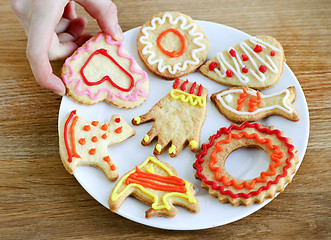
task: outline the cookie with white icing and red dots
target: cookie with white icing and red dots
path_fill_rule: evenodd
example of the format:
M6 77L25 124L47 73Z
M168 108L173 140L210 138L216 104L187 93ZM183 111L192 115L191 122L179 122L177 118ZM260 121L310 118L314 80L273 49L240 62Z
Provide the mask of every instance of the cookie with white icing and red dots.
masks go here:
M138 53L148 69L159 76L165 79L174 79L192 72L196 70L206 59L209 46L209 42L206 38L204 33L197 23L192 20L192 18L184 14L177 12L164 12L156 15L143 25L137 39L137 43Z
M148 96L149 88L149 82L147 73L140 68L134 58L128 54L123 47L123 43L119 41L115 41L108 35L104 33L99 33L79 48L66 60L63 66L61 75L67 91L66 95L79 103L88 105L92 105L102 101L105 101L120 108L133 108L142 104Z
M105 123L97 121L93 121L91 122L84 119L76 114L76 110L74 110L63 119L61 123L59 137L59 150L62 161L67 171L72 174L74 173L76 166L85 165L89 165L97 167L101 169L110 181L115 181L118 177L118 169L108 155L107 146L117 144L122 142L135 134L135 130L130 127L119 115L113 115L109 123Z
M275 39L269 36L255 36L241 42L234 47L230 47L222 52L217 53L217 55L202 66L199 69L202 74L219 83L229 86L241 86L250 87L256 89L264 89L269 87L276 83L279 80L282 73L285 60L284 52L280 43Z

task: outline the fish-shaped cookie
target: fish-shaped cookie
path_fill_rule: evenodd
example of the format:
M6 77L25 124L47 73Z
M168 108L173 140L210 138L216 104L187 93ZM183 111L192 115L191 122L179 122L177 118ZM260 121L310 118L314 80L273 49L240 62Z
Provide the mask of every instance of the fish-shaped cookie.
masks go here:
M59 135L59 149L61 158L64 166L69 173L73 174L76 166L85 165L89 165L97 167L101 169L110 181L115 181L118 177L118 169L108 155L107 146L117 144L122 142L135 134L135 130L130 127L119 115L113 115L109 123L104 123L97 121L88 121L77 115L76 110L72 111L62 120Z
M279 79L282 73L285 60L284 52L280 43L275 39L269 36L255 36L241 42L233 47L230 47L222 52L217 53L217 55L199 68L200 72L209 78L219 83L229 86L244 86L256 89L265 89L276 83Z
M145 203L151 205L150 209L146 211L146 218L150 218L156 216L172 217L176 215L177 210L173 205L178 205L184 207L192 212L197 213L200 209L198 200L195 196L194 185L188 181L178 177L176 170L168 164L160 161L155 156L149 156L142 164L124 175L118 182L114 188L109 198L109 206L111 211L116 212L120 207L126 198L131 195Z
M250 88L238 87L229 88L212 95L211 99L215 104L219 111L228 119L233 122L256 121L270 115L278 115L283 117L292 121L299 121L299 115L295 108L292 104L296 96L295 86L292 86L272 94L263 94L256 90Z

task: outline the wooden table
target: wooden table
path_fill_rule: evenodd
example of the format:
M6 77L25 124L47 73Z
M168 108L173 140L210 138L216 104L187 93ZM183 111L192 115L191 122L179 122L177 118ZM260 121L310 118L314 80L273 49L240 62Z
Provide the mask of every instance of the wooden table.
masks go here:
M197 239L238 239L259 238L272 239L323 239L330 238L330 195L331 104L331 83L330 79L331 55L331 4L329 0L309 1L305 0L289 1L271 1L177 0L160 1L140 0L115 1L118 7L120 23L124 31L142 25L152 14L167 10L180 10L196 19L217 22L239 29L253 35L263 34L273 36L283 44L288 64L297 77L304 91L308 103L311 123L309 144L303 162L292 183L272 202L257 212L241 220L224 226L198 231L170 231L157 229L139 224L112 213L97 202L79 185L75 178L64 170L58 152L57 118L61 97L41 88L36 83L25 55L26 37L19 23L11 11L7 1L0 0L0 50L1 54L0 67L0 134L0 239L61 239L65 238L120 239ZM86 31L94 33L99 31L96 22L91 20ZM53 63L54 73L59 73L63 61ZM80 8L79 13L86 16L84 11Z

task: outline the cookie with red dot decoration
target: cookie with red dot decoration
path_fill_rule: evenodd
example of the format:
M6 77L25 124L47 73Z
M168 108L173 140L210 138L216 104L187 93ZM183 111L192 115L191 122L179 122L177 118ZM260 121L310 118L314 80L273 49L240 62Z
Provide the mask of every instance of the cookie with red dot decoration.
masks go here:
M111 145L118 144L135 134L135 130L128 125L119 115L113 115L109 123L105 123L97 121L88 121L77 115L76 110L69 113L61 122L59 137L59 151L63 164L68 172L72 174L74 173L76 166L84 165L88 165L100 168L110 181L115 181L118 177L118 170L114 163L108 155L107 147Z
M257 37L252 37L242 42L219 53L213 58L200 67L200 72L209 78L221 84L229 86L241 86L250 87L256 89L265 89L273 85L279 80L282 73L285 60L284 51L280 43L275 39L269 36L255 36Z

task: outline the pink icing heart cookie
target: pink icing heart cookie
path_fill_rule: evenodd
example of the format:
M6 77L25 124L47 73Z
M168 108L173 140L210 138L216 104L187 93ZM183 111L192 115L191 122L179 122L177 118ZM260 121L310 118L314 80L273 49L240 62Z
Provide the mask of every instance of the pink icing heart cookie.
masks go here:
M123 47L123 43L119 41L115 41L108 35L103 33L99 33L89 40L70 57L66 59L65 63L62 69L62 78L66 86L68 96L74 100L82 104L91 105L101 101L105 101L121 108L133 108L142 104L148 96L149 86L148 76L138 65L133 57L129 55Z

